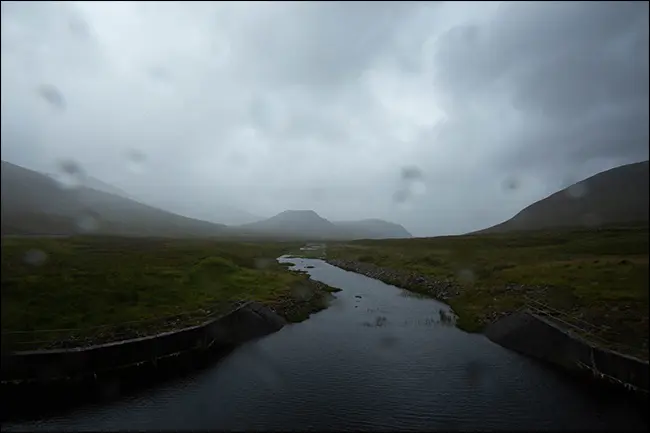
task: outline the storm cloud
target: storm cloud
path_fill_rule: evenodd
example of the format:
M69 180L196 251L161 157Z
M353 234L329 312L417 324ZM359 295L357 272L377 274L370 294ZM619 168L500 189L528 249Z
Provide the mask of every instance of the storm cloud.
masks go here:
M460 233L499 223L529 204L573 182L618 165L648 159L649 127L648 2L153 2L2 2L1 128L3 160L52 174L66 161L75 161L85 172L123 190L145 202L200 218L220 206L234 206L265 217L287 209L312 209L330 220L381 218L400 223L418 236Z

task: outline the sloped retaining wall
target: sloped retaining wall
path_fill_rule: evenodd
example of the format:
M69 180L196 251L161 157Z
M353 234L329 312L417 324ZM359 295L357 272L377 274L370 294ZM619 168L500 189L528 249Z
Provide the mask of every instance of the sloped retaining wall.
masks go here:
M1 370L2 382L44 382L53 380L99 374L145 364L150 368L155 368L158 361L172 356L200 354L209 350L235 346L249 340L272 333L282 328L287 323L282 317L263 305L255 302L248 302L229 313L200 325L152 336L116 342L83 348L16 352L2 356Z
M492 341L507 348L558 367L567 372L586 377L594 378L599 382L631 391L638 396L647 399L648 391L648 362L598 347L544 318L529 311L518 311L491 324L483 332Z

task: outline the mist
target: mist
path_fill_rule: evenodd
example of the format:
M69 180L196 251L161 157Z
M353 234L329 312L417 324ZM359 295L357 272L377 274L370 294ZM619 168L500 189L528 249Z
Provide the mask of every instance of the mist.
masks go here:
M2 2L1 125L2 159L44 173L59 173L72 163L87 175L140 201L187 216L229 224L245 223L290 209L310 209L330 220L380 218L403 225L416 236L466 233L504 221L524 207L572 183L612 167L648 159L649 127L648 2L166 2Z

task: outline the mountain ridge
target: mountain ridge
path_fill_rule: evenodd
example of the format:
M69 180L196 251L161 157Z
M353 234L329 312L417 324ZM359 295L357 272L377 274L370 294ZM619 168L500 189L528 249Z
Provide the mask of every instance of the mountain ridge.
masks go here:
M608 225L648 222L649 210L649 178L648 174L649 160L616 167L603 171L573 184L527 206L511 218L488 228L472 232L472 234L491 233L577 227L598 227Z
M270 218L246 224L231 226L186 216L140 202L123 191L95 178L85 177L80 185L64 187L53 176L25 168L2 160L2 235L66 235L87 234L128 236L219 237L247 238L251 237L332 240L346 240L366 238L411 237L410 233L400 225L373 218L364 220L334 223L322 217L312 210L286 210Z

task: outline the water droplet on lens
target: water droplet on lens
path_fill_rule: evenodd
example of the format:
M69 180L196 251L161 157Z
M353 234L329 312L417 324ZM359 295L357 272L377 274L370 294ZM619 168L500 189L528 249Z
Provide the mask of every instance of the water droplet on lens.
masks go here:
M400 177L401 179L401 188L394 195L394 200L398 203L404 203L415 196L420 196L426 194L426 185L423 179L423 172L416 166L406 166L401 169Z
M474 282L475 278L474 272L470 269L461 269L458 273L458 277L461 282L466 283L470 283Z
M85 212L79 216L76 220L76 225L80 233L88 233L93 232L97 230L99 226L99 221L96 215L90 212Z
M33 249L26 252L24 256L24 263L34 266L39 266L43 264L47 261L48 257L47 253L41 250L37 249Z
M587 194L587 189L585 184L581 182L582 183L577 183L567 188L566 191L567 195L571 198L578 198L582 197Z
M598 226L601 224L601 220L596 213L586 213L582 218L583 223L586 227L593 228Z
M422 171L416 166L406 166L401 168L401 178L404 180L408 181L421 179L423 176Z
M514 191L520 187L519 182L517 178L513 177L509 177L503 181L502 186L502 190L503 188L506 192L510 192Z
M273 260L265 258L258 258L254 260L254 266L258 269L265 269L269 268L272 264Z
M58 89L56 86L50 85L41 85L38 89L39 96L53 108L60 111L65 110L66 103L62 93Z
M144 168L144 164L146 160L146 156L143 152L133 149L127 153L127 158L128 162L129 170L135 173L141 173Z
M397 203L403 203L407 201L409 197L409 193L408 190L404 190L403 189L396 191L393 195L393 200Z
M61 187L67 189L79 188L83 183L84 173L80 165L72 160L64 160L59 162L58 166L59 170L55 177Z
M385 349L391 349L397 344L398 340L397 338L391 335L387 335L380 338L380 347L384 348Z

